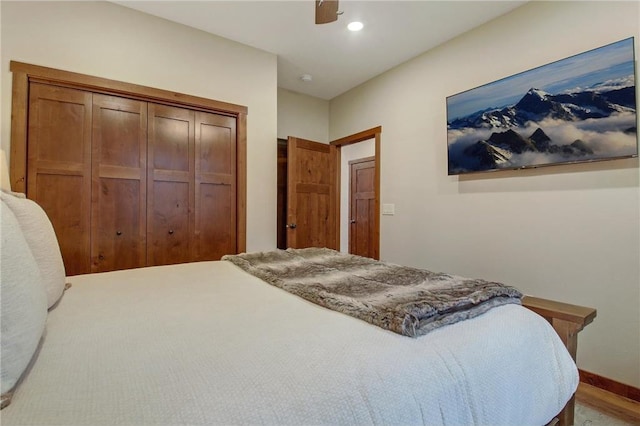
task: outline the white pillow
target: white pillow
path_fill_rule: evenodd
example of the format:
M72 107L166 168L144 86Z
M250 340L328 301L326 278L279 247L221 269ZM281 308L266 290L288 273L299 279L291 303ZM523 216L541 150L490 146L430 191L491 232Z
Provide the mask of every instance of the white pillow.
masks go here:
M54 305L62 295L65 285L65 269L56 235L50 220L42 208L33 201L25 198L22 194L1 191L0 197L12 211L17 219L24 236L40 270L40 274L47 294L48 307Z
M9 392L15 385L27 367L37 348L44 330L47 314L47 297L40 276L40 271L23 235L15 216L2 199L0 206L0 320L1 324L0 343L0 380L1 406L5 406L9 403L11 394Z

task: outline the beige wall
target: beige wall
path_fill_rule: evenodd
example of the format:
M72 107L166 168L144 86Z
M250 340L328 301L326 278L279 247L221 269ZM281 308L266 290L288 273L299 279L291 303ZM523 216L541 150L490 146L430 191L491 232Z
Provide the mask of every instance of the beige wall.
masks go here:
M9 152L10 140L11 77L9 61L14 60L194 95L247 106L248 160L248 198L247 249L252 251L275 248L276 191L277 59L275 55L107 2L4 2L0 3L1 15L1 147Z
M278 138L286 139L287 137L292 136L324 143L328 143L329 125L329 101L324 100L284 89L278 87L278 115L277 130Z
M639 161L635 159L460 177L447 177L446 126L445 97L477 86L590 49L635 35L638 50L640 4L635 2L531 2L518 9L418 57L330 101L330 140L381 124L381 202L396 204L396 216L381 216L381 256L385 260L468 276L497 280L517 286L525 293L598 308L598 318L579 335L578 367L635 386L640 386L640 186Z

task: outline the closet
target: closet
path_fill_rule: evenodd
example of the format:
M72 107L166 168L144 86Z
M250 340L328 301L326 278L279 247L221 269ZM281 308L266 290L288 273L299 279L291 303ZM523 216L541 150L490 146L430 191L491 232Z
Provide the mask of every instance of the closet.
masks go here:
M244 249L244 237L238 233L244 228L244 212L238 212L238 121L243 134L245 123L236 115L135 96L124 96L33 79L28 84L24 157L24 177L20 180L20 158L12 159L12 177L17 177L18 185L26 179L26 195L41 205L51 219L60 244L67 275L205 260L217 260L225 254L236 253ZM12 155L21 155L21 147L12 139ZM12 137L16 132L12 122Z

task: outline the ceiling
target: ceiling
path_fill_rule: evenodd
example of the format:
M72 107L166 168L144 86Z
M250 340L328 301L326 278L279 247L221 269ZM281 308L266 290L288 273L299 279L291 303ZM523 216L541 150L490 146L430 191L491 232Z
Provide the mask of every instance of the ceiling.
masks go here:
M336 22L320 25L314 23L315 0L281 1L113 1L118 4L195 28L269 52L276 54L278 59L278 87L328 100L428 50L522 5L527 1L362 1L340 0L340 9L343 13ZM350 32L345 26L354 19L364 23L364 29L359 32ZM300 77L304 74L312 75L312 82L303 82Z

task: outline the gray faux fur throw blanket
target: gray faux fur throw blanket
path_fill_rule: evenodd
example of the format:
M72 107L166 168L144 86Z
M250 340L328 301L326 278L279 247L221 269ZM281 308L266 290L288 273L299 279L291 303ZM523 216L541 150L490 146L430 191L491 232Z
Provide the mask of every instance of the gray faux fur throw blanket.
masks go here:
M439 327L477 316L496 306L507 304L520 304L522 294L515 288L498 283L475 279L469 279L407 267L347 254L324 248L306 248L226 255L222 259L233 263L253 275L273 285L319 305L354 317L405 336L417 337Z

